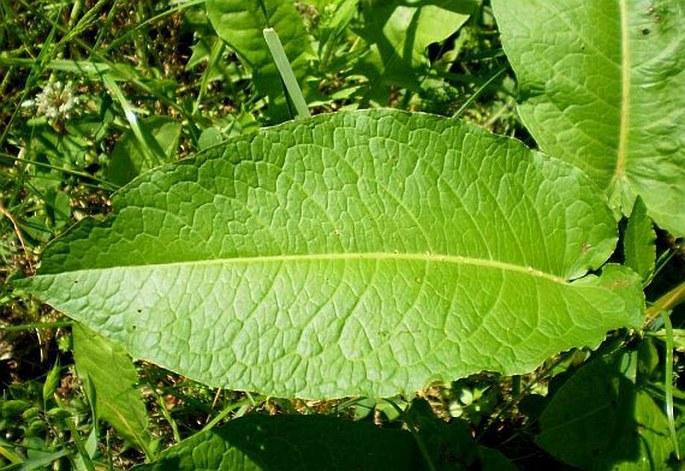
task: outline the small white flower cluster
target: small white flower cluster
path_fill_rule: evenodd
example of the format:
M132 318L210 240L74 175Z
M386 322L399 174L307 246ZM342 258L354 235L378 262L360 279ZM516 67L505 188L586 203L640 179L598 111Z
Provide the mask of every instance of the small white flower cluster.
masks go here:
M52 120L57 120L68 119L71 113L80 102L79 98L74 92L71 81L64 84L58 81L48 83L42 91L36 96L34 100L28 100L21 104L25 107L37 107L37 115L46 117Z

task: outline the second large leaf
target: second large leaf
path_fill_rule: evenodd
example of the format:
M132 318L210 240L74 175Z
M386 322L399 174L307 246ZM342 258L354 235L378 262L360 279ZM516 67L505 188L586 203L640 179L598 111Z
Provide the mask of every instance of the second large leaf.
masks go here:
M616 209L630 216L637 196L641 196L650 217L660 226L677 236L685 236L685 87L685 3L681 0L541 0L517 1L494 0L493 4L502 36L503 46L519 80L521 99L519 109L521 117L543 151L582 168L600 187L604 188Z
M610 265L600 277L585 273L602 265L615 247L616 231L612 215L591 182L577 169L528 150L523 144L468 125L433 116L389 111L332 114L282 125L227 144L224 149L145 174L120 191L113 200L116 213L98 226L88 221L48 246L38 276L20 283L57 308L126 347L134 357L150 360L206 384L281 396L317 398L355 395L385 396L418 390L432 380L448 380L486 369L511 374L529 371L550 355L573 346L596 346L610 328L640 324L641 296L636 274Z

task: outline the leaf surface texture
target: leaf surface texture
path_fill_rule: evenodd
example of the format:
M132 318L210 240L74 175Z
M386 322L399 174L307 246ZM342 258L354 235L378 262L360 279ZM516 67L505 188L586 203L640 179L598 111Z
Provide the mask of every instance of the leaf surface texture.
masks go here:
M510 2L497 0L493 4L502 37L503 47L518 77L520 90L520 116L543 151L580 167L607 193L615 208L629 216L637 196L641 196L650 216L661 227L678 236L685 235L685 82L685 4L680 0L645 1L619 0L606 1L580 0Z
M643 300L638 277L628 269L608 265L601 276L585 275L603 264L615 248L616 228L612 214L587 177L575 168L527 149L522 143L465 124L430 115L380 110L326 115L285 124L227 144L225 148L142 175L114 196L115 214L99 224L87 220L47 248L38 277L18 282L52 305L127 348L134 357L150 360L203 383L279 396L317 398L353 395L386 396L419 390L432 380L449 380L483 370L513 374L527 372L552 354L576 346L596 346L611 328L640 325Z

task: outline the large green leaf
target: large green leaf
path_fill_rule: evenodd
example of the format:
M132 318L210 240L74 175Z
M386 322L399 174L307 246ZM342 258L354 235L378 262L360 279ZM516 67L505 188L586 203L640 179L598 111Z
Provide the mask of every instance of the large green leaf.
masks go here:
M184 470L224 470L228 471L265 470L278 471L327 469L332 470L373 469L416 470L421 461L415 442L409 433L398 430L385 430L368 423L355 423L334 417L318 416L267 416L254 414L232 421L218 429L199 433L163 452L155 463L134 468L139 471Z
M263 29L270 27L274 28L283 43L286 54L301 87L303 86L308 66L307 62L313 55L313 50L302 21L296 10L294 2L278 0L207 0L206 5L208 17L217 34L235 50L241 61L252 73L254 83L259 92L269 97L271 117L276 121L281 121L290 117L285 100L285 93L279 73L268 49L262 33Z
M589 276L570 282L601 266L614 249L617 235L613 216L594 186L580 170L531 151L518 141L496 136L481 129L435 116L379 110L321 116L286 124L228 143L225 148L145 174L117 193L112 202L117 212L102 223L85 222L47 247L38 276L18 283L64 312L123 345L133 354L210 385L257 391L270 395L315 398L354 395L386 396L418 390L432 380L448 380L486 369L511 374L528 372L551 354L576 346L596 346L610 328L641 325L642 296L637 275L622 267L608 266L601 277Z
M472 436L468 426L464 421L449 424L435 417L427 404L419 434L434 467L430 467L411 433L394 428L381 428L367 422L354 422L336 417L319 415L295 416L282 415L272 416L253 414L234 420L219 428L198 433L161 453L154 463L136 467L136 471L187 470L221 470L234 471L257 470L282 471L303 470L379 470L408 471L437 469L462 470L473 469L494 470L516 470L502 454L495 450L480 446Z
M680 0L563 0L551 2L544 0L519 1L493 0L504 48L518 77L521 99L519 110L522 119L544 152L572 163L581 168L601 187L605 188L614 206L625 214L630 214L636 197L641 196L651 216L658 225L678 236L685 235L685 92L685 4Z
M548 452L567 463L582 469L593 470L631 470L670 469L675 460L674 446L669 433L666 415L661 407L657 405L644 386L636 386L637 352L621 352L597 358L582 367L558 390L540 418L541 433L536 438L536 442ZM685 435L681 428L680 439Z
M637 354L633 352L598 358L584 366L569 379L554 396L540 418L541 434L536 437L536 442L548 452L567 463L583 469L611 469L617 462L638 460L639 449L637 427L634 417L635 399L635 377Z

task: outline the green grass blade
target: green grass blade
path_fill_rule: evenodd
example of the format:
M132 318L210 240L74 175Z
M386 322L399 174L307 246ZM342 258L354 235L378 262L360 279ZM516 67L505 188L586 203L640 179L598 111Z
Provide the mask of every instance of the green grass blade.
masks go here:
M118 100L124 112L126 118L134 135L139 142L143 151L144 156L149 168L152 168L165 161L165 157L163 152L157 143L145 138L143 131L139 125L137 115L126 99L122 90L118 85L115 80L108 75L102 75L103 83L114 97Z
M673 352L674 348L673 329L669 313L663 310L662 315L666 333L666 337L665 341L666 345L665 351L666 355L665 362L665 380L664 385L665 389L666 411L669 431L673 444L676 456L679 462L681 458L678 439L675 427L673 391Z
M507 66L502 66L475 91L452 116L453 119L457 119L483 92L498 78L507 71Z
M263 30L263 34L270 52L278 69L287 91L296 109L297 116L301 118L306 118L311 116L307 106L306 102L284 49L279 37L274 28L267 28Z

